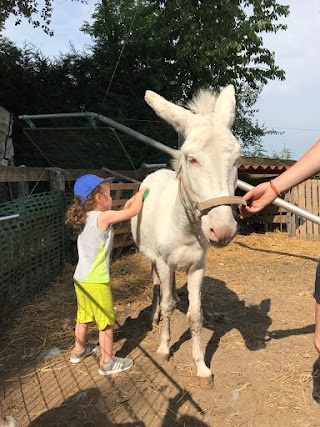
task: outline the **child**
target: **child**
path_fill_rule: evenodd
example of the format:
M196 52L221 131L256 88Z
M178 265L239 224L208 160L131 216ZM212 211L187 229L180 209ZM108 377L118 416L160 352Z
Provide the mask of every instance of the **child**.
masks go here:
M79 363L86 357L96 352L97 346L90 344L86 344L86 339L89 323L95 321L99 330L99 341L101 352L101 356L99 372L102 375L109 375L127 370L133 365L133 360L116 357L112 355L113 345L113 327L115 319L112 296L110 286L109 268L113 237L112 224L127 220L138 214L142 207L142 198L147 188L142 189L126 202L123 210L117 211L111 210L112 202L109 184L114 178L104 179L91 174L80 177L75 183L74 188L75 199L66 214L66 224L72 226L80 231L77 242L79 259L74 275L74 282L78 305L77 320L75 331L75 344L72 350L70 359L70 363Z

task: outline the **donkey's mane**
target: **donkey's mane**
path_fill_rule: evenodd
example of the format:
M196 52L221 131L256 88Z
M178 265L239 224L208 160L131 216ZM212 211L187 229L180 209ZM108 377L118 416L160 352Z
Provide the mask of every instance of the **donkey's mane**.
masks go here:
M216 96L210 90L206 90L202 89L194 96L192 100L187 103L187 108L196 114L208 114L213 113L216 100Z

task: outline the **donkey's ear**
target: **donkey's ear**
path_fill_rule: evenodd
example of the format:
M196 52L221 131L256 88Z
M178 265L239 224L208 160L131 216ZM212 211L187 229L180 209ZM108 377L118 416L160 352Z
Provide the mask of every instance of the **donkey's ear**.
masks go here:
M164 98L156 93L149 90L147 90L145 94L145 100L155 112L158 116L162 118L170 124L180 133L184 134L185 136L188 134L188 130L190 126L190 123L194 117L194 114L188 110L182 107L176 105L168 101Z
M233 85L227 85L222 91L219 95L217 99L215 104L214 113L218 115L222 122L229 128L231 128L234 122L235 116L235 109L236 105L235 94L235 90Z

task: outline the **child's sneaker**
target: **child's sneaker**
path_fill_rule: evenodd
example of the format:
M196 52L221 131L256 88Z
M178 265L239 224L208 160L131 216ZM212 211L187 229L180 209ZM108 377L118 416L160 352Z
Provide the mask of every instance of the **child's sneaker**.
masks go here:
M78 353L76 353L72 352L70 358L70 362L75 364L79 363L85 358L91 355L92 354L96 353L97 349L97 345L92 343L90 344L86 344L84 349L82 352Z
M106 362L101 365L100 366L99 370L99 374L104 375L111 375L115 373L119 373L129 369L130 368L131 368L133 364L133 360L116 357L114 357L108 362Z

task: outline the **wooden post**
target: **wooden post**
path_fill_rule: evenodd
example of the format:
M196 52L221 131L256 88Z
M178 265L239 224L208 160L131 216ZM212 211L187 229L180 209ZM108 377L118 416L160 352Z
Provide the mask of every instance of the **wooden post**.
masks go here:
M15 199L28 197L29 193L29 182L26 180L22 180L18 182L13 182L7 181L11 184L10 193L11 199ZM21 170L20 168L24 168L25 168L25 166L21 166L18 168ZM24 169L23 170L24 173Z
M49 170L50 184L50 191L54 192L65 191L65 178L62 170L57 168L50 168Z
M18 182L17 185L17 198L23 198L28 196L29 194L29 183L27 182Z

